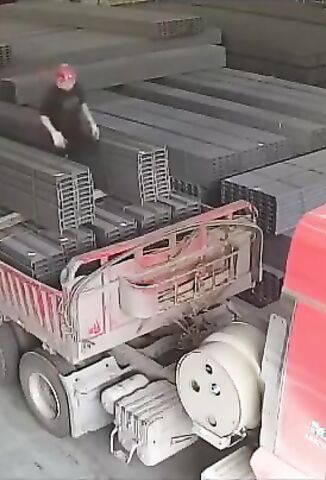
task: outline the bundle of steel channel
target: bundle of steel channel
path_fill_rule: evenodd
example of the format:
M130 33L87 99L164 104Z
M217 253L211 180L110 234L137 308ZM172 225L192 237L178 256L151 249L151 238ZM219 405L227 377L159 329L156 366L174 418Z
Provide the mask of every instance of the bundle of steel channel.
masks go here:
M126 85L121 89L122 93L145 100L162 104L178 109L186 110L190 112L256 129L272 132L278 136L278 152L273 153L275 159L275 154L284 158L284 154L296 155L309 152L318 148L325 148L326 132L325 125L320 121L297 118L296 114L286 114L275 111L268 105L263 104L259 107L245 104L235 93L233 101L221 99L218 93L209 95L207 89L203 90L203 79L190 80L185 74L182 79L174 77L167 77L163 79L164 85L148 82ZM284 86L283 92L285 97L290 95Z
M290 230L296 225L302 215L308 211L321 205L326 201L326 149L276 165L270 166L223 180L221 187L221 195L222 203L228 203L240 199L247 199L257 207L259 214L259 223L265 232L275 234L281 234Z
M33 278L48 284L53 285L57 284L60 273L65 265L65 259L60 245L54 243L20 226L16 226L7 235L2 237L0 243L0 258L14 267Z
M105 202L101 202L100 206L96 206L96 212L94 224L92 228L96 236L96 242L98 247L102 247L108 245L121 241L136 237L138 231L137 222L131 215L118 209L113 207L110 208Z
M61 248L63 254L66 261L68 261L74 256L91 250L96 247L95 235L91 228L84 227L80 227L76 230L68 230L64 232L64 235L60 235L50 230L37 228L36 226L27 222L26 226L30 231L40 236L41 238L46 239L54 243Z
M157 12L144 9L134 10L116 7L104 9L95 9L90 5L79 4L78 8L70 2L43 2L33 1L24 6L24 1L18 4L14 11L10 9L4 9L3 15L7 18L12 18L44 24L56 26L64 26L70 28L85 28L85 29L119 33L120 34L135 35L154 39L179 37L185 35L194 35L202 31L205 26L205 22L202 17L197 15L159 11Z
M110 102L94 105L93 109L102 113L95 113L97 121L103 126L135 136L153 144L160 142L167 145L169 150L169 162L172 176L176 179L189 184L196 190L209 191L212 187L216 187L220 179L238 173L283 160L292 156L291 139L266 131L269 127L259 130L252 126L239 126L235 115L232 123L228 120L223 120L206 116L203 109L202 113L191 112L186 102L182 105L162 105L158 103L162 100L168 102L170 89L161 85L142 84L123 87L123 92L146 97L149 93L150 101L118 96L112 97ZM175 96L179 98L187 92L177 92ZM326 141L326 134L324 140L323 147ZM162 96L156 94L161 92Z
M194 35L204 31L205 23L202 17L198 16L185 15L181 15L177 14L174 18L169 18L160 20L156 23L158 32L157 33L157 38L170 38L179 37L185 35Z
M78 254L92 249L95 245L93 232L82 228L77 232L67 231L65 237L59 237L53 232L45 230L38 230L32 225L27 224L23 226L17 226L10 229L4 234L3 232L0 242L0 259L6 262L33 278L53 286L58 286L59 282L60 274L69 259Z
M94 190L92 176L89 169L64 158L58 157L54 155L1 138L0 143L0 171L2 183L0 191L0 204L21 214L27 220L31 220L37 225L61 233L71 229L76 229L82 225L93 223L95 211Z
M12 55L12 50L10 45L4 44L0 44L0 67L4 67L11 63Z
M101 161L99 166L101 171L102 176L106 176L106 190L113 196L123 196L124 199L135 203L153 202L160 199L168 198L171 192L171 185L169 172L168 153L167 148L150 145L113 131L105 131L101 139Z
M76 66L76 70L86 92L93 90L104 89L114 86L121 85L127 82L134 82L146 79L161 77L165 75L191 71L198 69L208 68L212 65L219 66L225 66L226 56L224 47L213 45L200 45L191 47L169 48L158 51L149 51L132 55L125 53L123 57L107 58L94 62L80 64ZM21 105L39 107L40 100L51 84L50 79L47 75L43 77L34 72L12 76L8 75L0 80L0 99Z
M131 222L136 222L137 230L137 234L143 234L182 219L188 218L201 212L202 205L199 199L185 194L178 194L172 192L169 198L154 202L145 202L142 204L132 204L125 201L120 198L108 197L99 205L101 209L113 214L119 218L123 227L128 230L128 236L131 231Z
M74 256L92 250L96 246L94 233L91 229L84 227L80 227L77 231L66 230L64 237L50 230L38 227L31 222L27 222L11 227L9 226L1 232L0 241L0 259L8 262L21 271L38 280L43 281L54 286L58 286L60 273L65 264ZM10 210L0 207L0 217L4 218L11 213Z

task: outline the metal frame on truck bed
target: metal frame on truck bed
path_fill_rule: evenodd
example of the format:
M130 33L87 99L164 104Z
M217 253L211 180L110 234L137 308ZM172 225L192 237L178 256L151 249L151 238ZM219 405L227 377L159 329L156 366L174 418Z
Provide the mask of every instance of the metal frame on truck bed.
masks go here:
M209 323L206 317L226 300L242 291L252 288L261 280L262 254L262 232L257 225L256 212L246 201L240 201L204 213L140 237L80 255L70 261L61 274L62 291L36 281L5 263L0 261L0 303L1 307L0 346L2 365L0 380L14 380L18 374L25 397L33 413L47 430L59 437L70 435L76 437L114 422L116 426L111 441L111 452L121 457L121 450L116 451L114 439L117 434L129 460L139 445L138 455L146 465L154 465L194 442L198 437L191 432L191 421L184 411L175 388L175 363L183 352L187 351L210 331L216 331L215 313ZM136 435L139 441L131 444L125 443L124 435L128 436L129 423L125 424L126 431L117 419L111 396L116 397L115 389L131 393L139 387L145 388L136 403L146 404L150 398L155 404L149 409L150 415ZM164 428L153 444L149 438L152 434L148 428ZM167 409L163 419L158 413L163 406Z

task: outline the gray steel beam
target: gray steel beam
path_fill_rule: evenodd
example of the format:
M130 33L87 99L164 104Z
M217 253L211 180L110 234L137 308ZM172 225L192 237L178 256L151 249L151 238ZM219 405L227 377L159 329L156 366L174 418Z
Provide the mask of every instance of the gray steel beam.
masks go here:
M288 137L297 145L297 152L306 153L319 148L323 148L326 140L326 131L325 126L317 123L295 118L291 116L268 111L261 109L199 94L148 82L124 86L121 90L122 93L158 103L162 103L166 105L218 118L243 125L265 130Z
M12 50L11 45L9 45L4 43L0 43L0 66L1 68L6 66L11 63L12 57Z
M168 132L163 130L134 122L107 114L96 114L95 117L99 124L106 128L125 132L151 142L161 142L168 146L171 172L172 176L187 181L191 183L208 187L213 181L217 182L220 177L221 170L224 166L225 169L229 168L229 164L236 164L239 160L239 156L236 152L228 150L203 142L189 138L184 138L177 134Z
M320 98L322 97L326 97L326 90L315 86L307 85L293 81L286 80L270 75L263 75L255 73L249 72L228 68L221 69L220 68L216 69L210 69L204 72L215 72L218 76L222 75L228 78L230 77L234 78L235 77L240 79L251 80L263 83L263 84L282 88L286 89L286 91L290 93L294 90L298 94L306 94L310 97L316 97Z
M194 73L198 78L213 81L213 80L232 85L236 84L242 87L249 88L254 88L260 91L282 95L289 96L290 99L295 99L300 102L311 102L319 104L322 102L322 104L326 104L326 91L323 89L318 87L301 84L284 80L274 77L225 68L219 68L217 69L209 69Z
M132 97L128 97L104 91L90 93L88 100L90 105L96 110L99 108L104 109L107 105L114 106L130 105L139 112L150 112L164 118L169 118L187 123L193 126L197 126L218 132L223 133L238 139L244 139L259 145L264 149L267 164L289 157L295 153L289 140L285 137L267 131L245 126L200 114L155 103L139 99Z
M46 230L38 229L34 224L26 223L25 225L21 225L11 228L9 235L1 239L0 246L0 258L15 267L32 277L56 287L58 287L60 274L67 261L74 255L81 253L95 247L94 236L92 230L82 229L76 235L76 232L65 232L65 237L59 237L53 232Z
M225 48L217 46L205 45L192 48L171 49L166 51L153 52L98 62L88 65L76 66L80 81L86 91L110 87L135 82L141 80L155 78L207 68L212 65L225 66ZM0 100L15 101L20 104L38 106L49 84L49 80L40 78L35 74L29 74L1 80L0 87Z
M76 65L82 65L115 58L132 56L136 54L146 53L179 48L193 47L203 45L216 45L221 43L221 35L219 29L208 29L194 36L182 37L169 40L158 40L154 42L144 38L107 34L103 34L81 31L50 33L33 37L33 41L20 40L11 42L15 57L11 67L6 69L6 75L16 75L33 72L38 67L44 69L53 67L62 62L67 62ZM74 44L79 38L81 43Z
M169 170L168 153L165 146L160 147L156 145L145 143L122 134L107 130L101 134L99 169L106 181L105 190L109 192L114 196L120 196L122 191L126 200L142 202L149 201L156 201L158 195L169 195L171 187L170 183Z
M61 27L43 27L36 23L36 24L14 20L6 19L6 17L1 14L0 19L0 40L6 42L11 43L13 40L16 41L20 40L25 41L29 40L34 37L41 36L41 37L50 33L63 31L67 30Z
M4 102L0 102L0 137L5 137L11 140L44 150L49 151L53 150L53 144L48 133L40 121L39 115L31 109L22 107Z
M303 5L299 2L295 1L275 0L252 0L244 2L241 0L174 0L174 3L189 5L193 5L217 9L229 10L233 12L243 12L243 13L277 18L294 21L295 20L301 21L307 23L319 25L326 25L326 15L322 8L316 8L316 6L324 7L316 3L313 5L309 4L309 0Z
M92 179L88 169L60 157L45 153L29 147L0 138L0 169L2 181L2 187L0 191L0 204L21 214L24 218L29 219L38 225L60 232L70 228L75 229L83 224L92 222L94 215L94 195Z
M322 124L326 123L325 113L326 107L326 101L322 96L319 101L314 102L310 99L305 99L303 95L299 98L289 95L284 89L279 92L275 92L261 85L244 86L238 81L231 81L224 82L218 79L204 78L195 74L168 77L159 82L165 85L219 98L239 103L280 113L287 115L317 122Z
M63 26L127 34L146 36L152 39L185 35L196 34L204 29L205 23L203 19L198 15L193 15L178 13L159 12L143 10L131 10L117 7L113 8L97 8L87 5L70 3L48 2L44 0L40 2L36 1L25 4L21 2L13 8L4 7L3 16L10 19L20 19L51 26Z
M247 140L240 137L231 135L203 125L194 125L185 121L161 115L160 112L154 113L132 107L132 98L130 108L125 101L121 106L114 102L98 108L98 110L123 118L131 120L173 133L177 133L186 138L196 139L228 150L237 152L239 159L237 163L229 166L229 170L230 174L237 173L261 166L272 161L278 161L290 157L290 151L283 157L281 151L278 157L275 156L271 159L266 156L266 150L263 144Z
M326 68L324 65L313 68L302 67L285 63L278 63L278 62L264 57L260 58L253 57L249 54L244 54L228 50L228 66L231 68L246 70L263 74L270 75L282 78L286 80L302 83L314 86L321 85L326 82Z
M325 203L326 199L326 179L325 150L317 152L293 159L280 165L267 167L227 179L222 181L222 201L226 202L244 198L249 200L259 209L259 224L267 233L276 234L282 234L294 228L301 217L304 213Z
M228 54L228 67L251 71L316 85L326 82L325 71L326 52L324 48L326 37L324 25L312 25L301 21L285 20L238 11L233 11L226 8L216 8L194 7L190 11L205 16L210 25L217 25L222 29ZM177 12L185 10L180 5L172 9ZM319 16L323 9L318 9ZM164 11L164 6L160 7Z

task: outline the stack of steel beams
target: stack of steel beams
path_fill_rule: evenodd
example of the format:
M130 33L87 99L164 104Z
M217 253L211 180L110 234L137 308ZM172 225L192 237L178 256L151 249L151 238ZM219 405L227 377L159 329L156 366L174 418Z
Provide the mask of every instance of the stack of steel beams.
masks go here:
M101 209L97 209L94 223L93 227L96 237L96 243L98 247L103 247L115 243L119 241L121 237L121 229L114 224L106 220L106 212Z
M67 261L76 255L94 249L96 244L94 233L91 228L84 227L80 227L76 230L69 230L64 232L64 235L59 235L55 232L45 229L41 229L30 223L25 224L27 228L37 234L42 238L50 240L61 247L65 260Z
M222 29L225 36L225 45L228 51L228 63L230 67L263 74L276 76L290 80L317 85L323 85L326 81L326 72L325 63L326 53L325 46L326 34L325 29L326 21L325 8L313 8L308 1L295 2L268 0L249 1L237 0L177 0L179 2L197 5L193 7L178 5L174 2L166 5L166 2L159 2L155 7L161 10L170 9L176 13L185 11L204 16L210 25L217 25Z
M205 195L204 195L200 186L198 185L193 184L180 179L172 178L171 180L172 190L176 192L181 192L189 195L193 197L204 198ZM212 203L216 202L215 201L216 194L215 193Z
M162 83L174 87L239 103L248 105L253 107L262 108L283 114L323 124L325 123L325 116L326 98L325 91L319 88L303 89L298 88L294 85L290 88L286 88L286 84L269 84L266 78L256 75L248 74L227 69L219 69L211 70L189 74L170 77L162 80Z
M172 193L169 166L168 149L142 143L134 139L127 138L122 134L111 129L106 129L102 138L102 151L101 155L107 158L106 164L101 163L108 176L107 185L111 196L122 199L125 203L125 208L137 216L143 229L147 230L153 228L145 225L153 225L158 226L166 224L172 219L182 219L199 212L201 208L201 202L198 198L183 194ZM151 219L151 212L155 217L155 222ZM132 205L126 205L126 201L132 202Z
M147 210L154 213L155 215L156 221L156 225L157 227L161 227L170 223L173 217L173 213L171 208L169 205L169 199L167 198L166 197L163 204L161 201L151 202L145 202L143 205Z
M234 137L225 133L217 133L216 130L209 130L198 125L194 126L184 121L172 118L168 118L158 114L144 111L132 107L132 99L130 100L131 105L125 104L119 106L115 103L97 107L103 112L155 128L161 131L162 140L164 143L167 133L179 135L185 139L193 140L202 143L202 148L204 151L204 145L211 145L211 163L202 161L202 175L206 175L208 182L211 182L213 178L218 178L230 175L239 171L241 162L244 168L250 168L250 164L257 166L264 158L264 151L263 146L249 141L245 139ZM193 183L199 178L195 170L198 170L198 164L199 160L194 156L186 158L184 162L178 161L174 161L173 155L171 160L172 175L177 178L185 179L186 171L190 172L187 180ZM212 153L215 147L215 155ZM208 169L207 174L204 168Z
M129 98L118 101L94 105L95 116L99 124L110 129L132 135L152 144L160 142L168 145L171 176L177 180L187 183L191 186L190 192L202 192L203 200L207 201L207 193L213 188L217 192L219 180L231 175L283 160L291 157L291 141L279 135L249 127L239 126L239 134L237 134L237 125L183 110L173 108ZM314 130L311 136L324 145L326 141L326 135L323 144ZM318 126L316 130L320 130L326 132L326 127ZM226 133L230 125L230 133Z
M63 61L76 65L84 65L105 60L112 60L121 57L130 57L134 55L186 47L190 48L202 45L221 45L221 33L219 29L207 29L197 35L178 37L167 41L163 39L153 42L146 38L115 34L95 32L80 29L70 30L59 28L46 29L40 30L40 27L30 26L30 31L24 31L25 24L20 22L22 26L22 32L15 32L17 25L9 23L9 29L0 16L0 38L2 43L10 44L14 53L14 61L7 69L3 69L3 77L9 77L27 73L31 73L37 70L47 75L52 71L55 66Z
M200 213L202 206L200 199L197 197L188 195L180 192L181 193L171 193L169 199L162 199L161 202L171 207L172 215L172 220L181 220L192 216Z
M222 181L221 198L223 203L241 199L247 199L255 205L259 212L259 223L266 233L281 234L293 228L304 213L326 202L326 169L325 165L326 151L322 150L283 163L279 165L271 166L229 178Z
M11 63L12 55L12 50L10 45L4 44L0 44L0 67L4 67Z
M162 103L169 106L193 112L262 130L266 130L291 139L292 155L296 154L309 152L322 147L325 142L326 136L326 131L325 124L320 123L297 118L292 115L287 115L271 111L265 108L259 108L250 106L234 101L230 101L181 89L174 88L154 83L146 82L137 84L124 86L121 91L128 95L133 96L158 103Z
M203 30L205 26L205 22L202 17L198 15L179 13L159 12L143 10L132 10L116 7L113 9L96 9L89 5L75 5L71 2L48 2L43 0L30 2L25 6L23 1L15 9L5 8L3 12L4 18L11 19L20 19L26 21L31 21L45 25L58 26L65 26L71 28L85 28L85 29L126 34L136 36L143 36L151 39L172 38L187 35L194 35Z
M22 107L4 102L0 102L0 137L4 137L17 142L44 150L48 150L53 147L51 139L44 126L41 124L39 116L31 109Z
M103 135L101 141L101 165L102 175L106 177L107 191L113 196L122 196L127 200L138 203L151 202L155 202L159 197L164 198L168 198L171 190L167 149L147 144L112 132L106 131Z
M196 127L198 133L193 135L197 138L202 138L203 130L207 132L215 131L215 137L218 137L224 146L229 147L236 148L239 141L240 151L242 147L246 153L248 148L255 149L259 146L259 151L265 156L267 162L272 162L280 158L278 154L286 155L291 153L289 143L285 137L264 130L241 125L234 122L230 122L211 117L204 114L198 114L184 109L174 108L166 105L140 99L106 92L100 95L90 94L90 101L95 111L101 111L123 116L125 112L137 112L140 123L145 123L144 113L152 114L152 118L147 117L149 125L157 125L158 118L163 122L162 127L166 124L166 120L182 122L184 130L188 125L189 131L184 132L185 136L189 137ZM250 162L252 152L250 149L246 159Z
M63 254L62 249L59 245L36 234L23 227L18 226L11 229L7 236L2 237L0 244L0 259L6 262L35 279L50 284L57 284L60 273L65 264L65 258Z
M182 36L187 35L194 35L199 33L203 31L205 27L205 23L202 17L198 16L184 15L173 15L167 18L163 18L155 20L157 32L155 36L158 38L173 38ZM141 14L144 12L140 12Z
M95 248L95 235L91 229L83 227L73 231L67 231L61 236L57 232L38 227L33 222L23 222L21 224L4 229L1 233L0 250L0 259L8 263L31 277L56 287L59 286L60 274L66 263L75 255L89 251ZM3 216L10 214L10 210L0 207L0 215Z
M117 212L117 209L105 202L101 205L96 207L96 215L93 227L92 227L96 235L97 246L100 247L131 238L136 237L137 231L137 222L127 214Z
M202 204L198 198L183 194L171 193L170 197L161 201L151 202L146 202L142 205L129 203L120 198L109 197L105 200L103 208L108 212L117 216L122 219L122 226L127 227L126 218L132 219L137 225L137 230L138 234L143 234L164 226L176 221L190 217L201 212Z
M8 140L0 139L0 169L2 181L2 186L0 190L0 204L22 214L26 220L31 220L36 224L61 233L70 229L76 229L80 226L93 222L95 205L94 198L94 191L92 177L88 169L70 161L50 154L46 154L36 149L24 146Z
M228 161L232 162L232 159L236 156L235 152L223 150L222 152L212 145L202 143L204 142L191 139L186 139L174 133L166 132L162 136L162 131L158 129L122 118L117 117L109 114L95 114L95 119L101 126L110 128L120 132L128 133L133 136L137 136L145 141L152 143L163 142L168 145L171 175L194 184L206 187L218 178L214 171L216 162L227 164Z
M139 53L134 55L111 59L107 59L84 65L77 65L76 70L83 86L86 91L121 85L127 82L135 82L147 79L158 78L166 75L170 75L208 68L212 65L217 66L226 66L225 47L210 45L200 45L200 46L176 48L144 53ZM0 84L0 99L22 105L39 106L40 100L47 90L52 79L51 75L40 76L34 73L3 78Z
M152 231L156 229L158 222L154 211L149 209L144 206L139 204L137 205L131 204L121 199L111 197L107 197L107 208L110 212L112 208L114 211L119 212L122 217L124 214L128 214L137 224L137 228L139 233L144 233Z

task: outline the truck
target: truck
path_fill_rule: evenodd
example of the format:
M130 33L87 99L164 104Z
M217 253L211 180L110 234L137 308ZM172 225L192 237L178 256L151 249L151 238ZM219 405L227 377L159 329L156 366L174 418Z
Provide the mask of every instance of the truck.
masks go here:
M32 279L4 262L0 262L0 379L2 384L10 384L18 379L30 410L44 428L57 437L80 437L88 432L111 426L109 441L111 453L129 464L135 454L146 466L154 466L191 445L201 438L226 453L226 457L202 473L202 480L216 480L220 478L325 478L326 464L325 394L326 390L323 348L325 335L323 266L326 225L326 206L306 214L297 227L290 248L282 296L268 319L253 318L250 308L245 316L237 310L236 295L255 287L262 280L263 232L257 225L257 211L246 200L219 207L143 236L76 256L64 268L61 275L61 289L55 289Z

